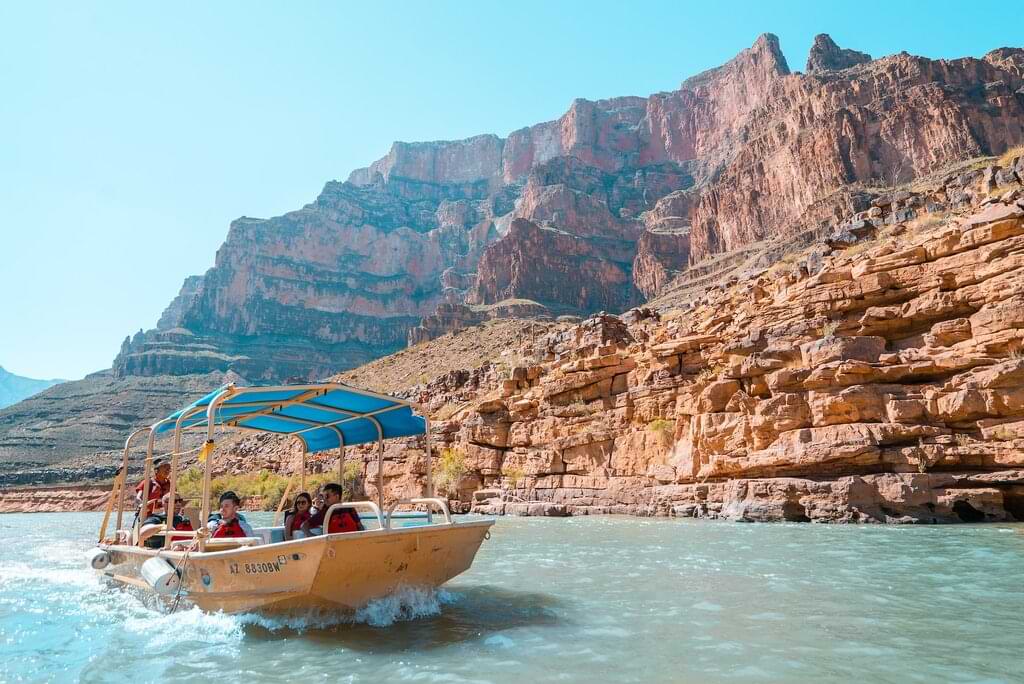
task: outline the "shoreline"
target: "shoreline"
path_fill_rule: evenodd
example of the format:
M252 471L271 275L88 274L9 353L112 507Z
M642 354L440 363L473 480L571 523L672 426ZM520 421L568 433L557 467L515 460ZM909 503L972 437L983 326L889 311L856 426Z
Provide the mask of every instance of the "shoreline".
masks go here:
M745 500L704 501L701 505L671 505L655 492L650 503L599 503L577 504L546 501L504 501L492 498L470 506L465 503L451 502L453 512L493 516L562 518L597 516L625 516L637 518L684 518L754 523L797 522L838 525L930 525L939 524L950 525L983 523L994 524L1024 524L1018 520L969 519L956 516L938 516L930 520L904 516L891 516L885 521L859 515L857 507L850 507L849 515L815 520L788 515L785 502L766 500L755 501ZM58 487L49 485L0 488L0 514L67 512L102 512L106 507L110 492L111 484L70 484ZM264 511L260 508L248 506L244 502L242 508L247 511Z

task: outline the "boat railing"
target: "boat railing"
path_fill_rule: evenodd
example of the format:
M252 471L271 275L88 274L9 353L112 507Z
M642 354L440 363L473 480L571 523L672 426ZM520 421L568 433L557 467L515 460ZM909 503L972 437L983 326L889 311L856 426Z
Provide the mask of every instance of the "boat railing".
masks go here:
M365 510L371 512L376 518L380 529L386 529L385 520L379 507L376 503L369 501L352 501L348 502L334 504L328 508L324 517L323 528L325 531L330 529L329 525L332 514L337 510L345 508L351 508L357 510Z
M430 507L436 507L442 514L444 518L445 524L452 524L453 522L448 504L444 499L433 497L423 497L421 498L413 498L403 499L396 501L388 508L386 518L388 527L390 530L394 514L398 506L403 505L426 505L428 509L428 519L431 524L433 522L429 515Z

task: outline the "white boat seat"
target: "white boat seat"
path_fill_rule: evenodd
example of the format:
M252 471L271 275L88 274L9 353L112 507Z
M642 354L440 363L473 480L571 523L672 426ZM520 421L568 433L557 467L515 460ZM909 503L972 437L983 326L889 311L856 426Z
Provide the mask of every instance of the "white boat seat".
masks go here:
M263 544L279 543L285 541L284 536L284 526L278 526L274 527L255 527L253 531L263 539Z

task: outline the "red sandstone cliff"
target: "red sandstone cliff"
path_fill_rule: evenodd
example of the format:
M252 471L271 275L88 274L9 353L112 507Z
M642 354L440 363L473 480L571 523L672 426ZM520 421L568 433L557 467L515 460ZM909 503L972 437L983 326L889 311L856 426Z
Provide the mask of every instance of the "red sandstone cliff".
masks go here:
M575 100L561 118L511 132L506 138L486 134L461 141L395 144L385 157L341 182L329 182L313 203L281 217L235 220L211 270L186 282L155 328L127 339L114 363L114 377L71 384L25 405L0 412L0 456L21 462L44 462L117 446L116 434L150 404L147 379L162 387L159 405L170 405L197 384L213 385L231 371L250 382L319 378L469 324L503 315L619 312L648 300L684 304L720 277L747 278L747 256L766 268L790 245L855 214L874 220L869 202L882 189L910 181L968 157L996 154L1024 141L1024 50L1000 47L980 59L932 60L903 53L873 60L819 35L804 74L791 72L775 37L766 34L728 63L683 81L674 92L594 101ZM60 425L68 412L59 397L73 397L101 415L84 444ZM955 209L977 199L960 185L945 197ZM848 244L874 229L852 226L833 245ZM926 212L928 206L900 206L898 221Z
M504 139L490 134L453 142L396 143L386 157L351 174L347 183L329 183L315 203L279 218L236 220L214 266L200 281L189 280L156 329L127 342L114 365L119 374L181 373L231 369L252 380L315 377L391 352L403 345L410 329L442 303L487 305L508 299L530 299L561 312L621 311L659 293L675 274L715 254L766 239L781 238L861 210L859 183L893 185L968 157L999 153L1024 139L1024 51L1005 48L979 59L933 60L901 54L875 60L819 35L808 59L808 74L791 73L775 37L766 33L729 63L685 80L677 91L596 101L575 100L562 118L515 131ZM666 229L660 199L686 196L674 202L671 229Z
M483 511L548 514L621 512L758 520L850 522L932 522L1024 520L1024 197L1024 155L1004 165L938 177L928 188L875 195L871 209L848 218L825 244L806 250L802 256L730 284L715 285L682 309L635 310L622 318L601 314L574 326L555 326L510 346L497 363L453 371L408 393L431 409L434 439L463 460L468 471L449 487L450 493L468 504L472 491L488 486L505 493L478 508ZM390 497L416 494L423 488L424 454L418 440L389 443L384 473ZM365 480L371 489L377 473L373 452L354 450L350 456L363 459ZM472 332L445 340L444 347L472 344ZM915 207L929 209L917 217L905 213Z

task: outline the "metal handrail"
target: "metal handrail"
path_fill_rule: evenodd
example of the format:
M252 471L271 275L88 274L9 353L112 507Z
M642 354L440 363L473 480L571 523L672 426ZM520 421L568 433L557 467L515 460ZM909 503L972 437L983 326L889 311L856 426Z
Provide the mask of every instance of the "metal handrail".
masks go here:
M358 510L362 508L374 513L377 519L380 529L385 529L385 522L381 510L377 504L371 501L354 501L352 502L344 502L331 505L328 509L324 517L323 528L324 534L328 534L330 518L335 510L347 507Z
M387 517L388 529L390 529L393 514L399 505L412 505L423 504L428 506L433 505L440 509L445 519L445 524L454 524L451 515L447 502L443 499L434 497L416 498L402 499L394 502L387 510Z

